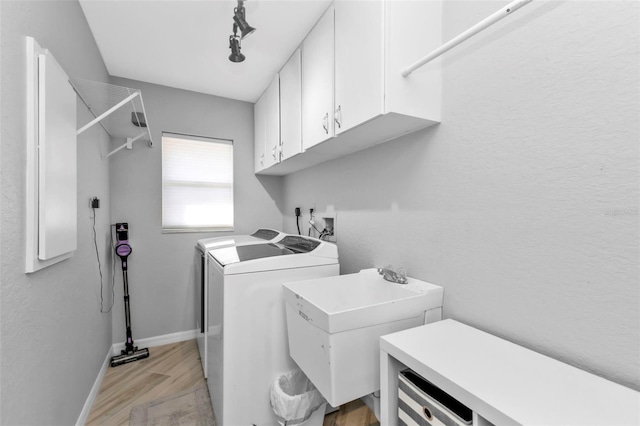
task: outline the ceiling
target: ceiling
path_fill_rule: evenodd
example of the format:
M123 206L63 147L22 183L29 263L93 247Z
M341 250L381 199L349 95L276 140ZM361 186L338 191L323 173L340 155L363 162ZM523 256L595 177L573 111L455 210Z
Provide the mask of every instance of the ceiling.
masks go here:
M249 0L244 3L247 22L258 30L242 41L242 53L247 57L243 63L230 62L229 36L232 32L233 10L238 1L223 0L79 0L110 75L251 102L255 102L273 78L329 5L331 0Z

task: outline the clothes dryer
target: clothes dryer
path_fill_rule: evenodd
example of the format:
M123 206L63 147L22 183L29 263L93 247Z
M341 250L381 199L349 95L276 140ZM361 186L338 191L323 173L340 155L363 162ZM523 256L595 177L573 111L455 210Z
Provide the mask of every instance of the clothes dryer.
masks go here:
M262 244L282 239L286 235L283 232L271 229L263 228L256 231L250 235L236 235L221 237L215 237L198 240L195 247L194 264L194 269L195 303L195 326L197 334L197 342L205 379L208 374L206 362L207 356L206 351L207 351L205 327L207 323L207 294L208 290L207 281L207 264L205 260L205 254L213 249L234 246L257 244Z
M223 247L210 250L207 256L209 283L209 308L207 334L207 360L208 376L207 380L217 425L277 425L276 420L269 403L270 386L277 377L297 367L289 355L282 284L286 282L339 275L338 249L334 244L309 237L288 235L276 242L253 245Z

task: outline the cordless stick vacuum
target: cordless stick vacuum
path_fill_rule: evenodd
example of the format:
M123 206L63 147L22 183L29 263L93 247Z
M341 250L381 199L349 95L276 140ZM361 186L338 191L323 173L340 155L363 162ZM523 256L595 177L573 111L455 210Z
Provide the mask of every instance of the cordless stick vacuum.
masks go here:
M124 296L126 331L126 338L125 349L121 351L121 355L112 356L110 364L113 367L121 365L149 357L149 352L148 348L138 349L134 344L132 336L130 312L130 298L128 288L127 260L132 251L128 241L128 223L116 223L116 236L117 242L115 252L121 261L123 274Z

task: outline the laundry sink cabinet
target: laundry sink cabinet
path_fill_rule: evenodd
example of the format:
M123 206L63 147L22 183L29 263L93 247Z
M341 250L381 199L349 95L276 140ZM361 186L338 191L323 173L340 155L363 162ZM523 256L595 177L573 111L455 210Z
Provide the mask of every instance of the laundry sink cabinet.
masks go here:
M287 283L283 284L289 348L290 355L297 364L332 406L337 406L380 390L379 361L379 338L384 335L440 320L444 288L409 277L407 285L392 283L383 279L375 269L365 269L359 273Z

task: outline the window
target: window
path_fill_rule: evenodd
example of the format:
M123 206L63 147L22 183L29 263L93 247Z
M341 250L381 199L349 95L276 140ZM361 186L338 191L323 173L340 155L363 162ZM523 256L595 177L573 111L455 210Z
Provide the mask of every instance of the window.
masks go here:
M163 133L162 140L162 220L163 232L190 232L220 230L233 230L234 223L233 186L233 144L230 140Z

